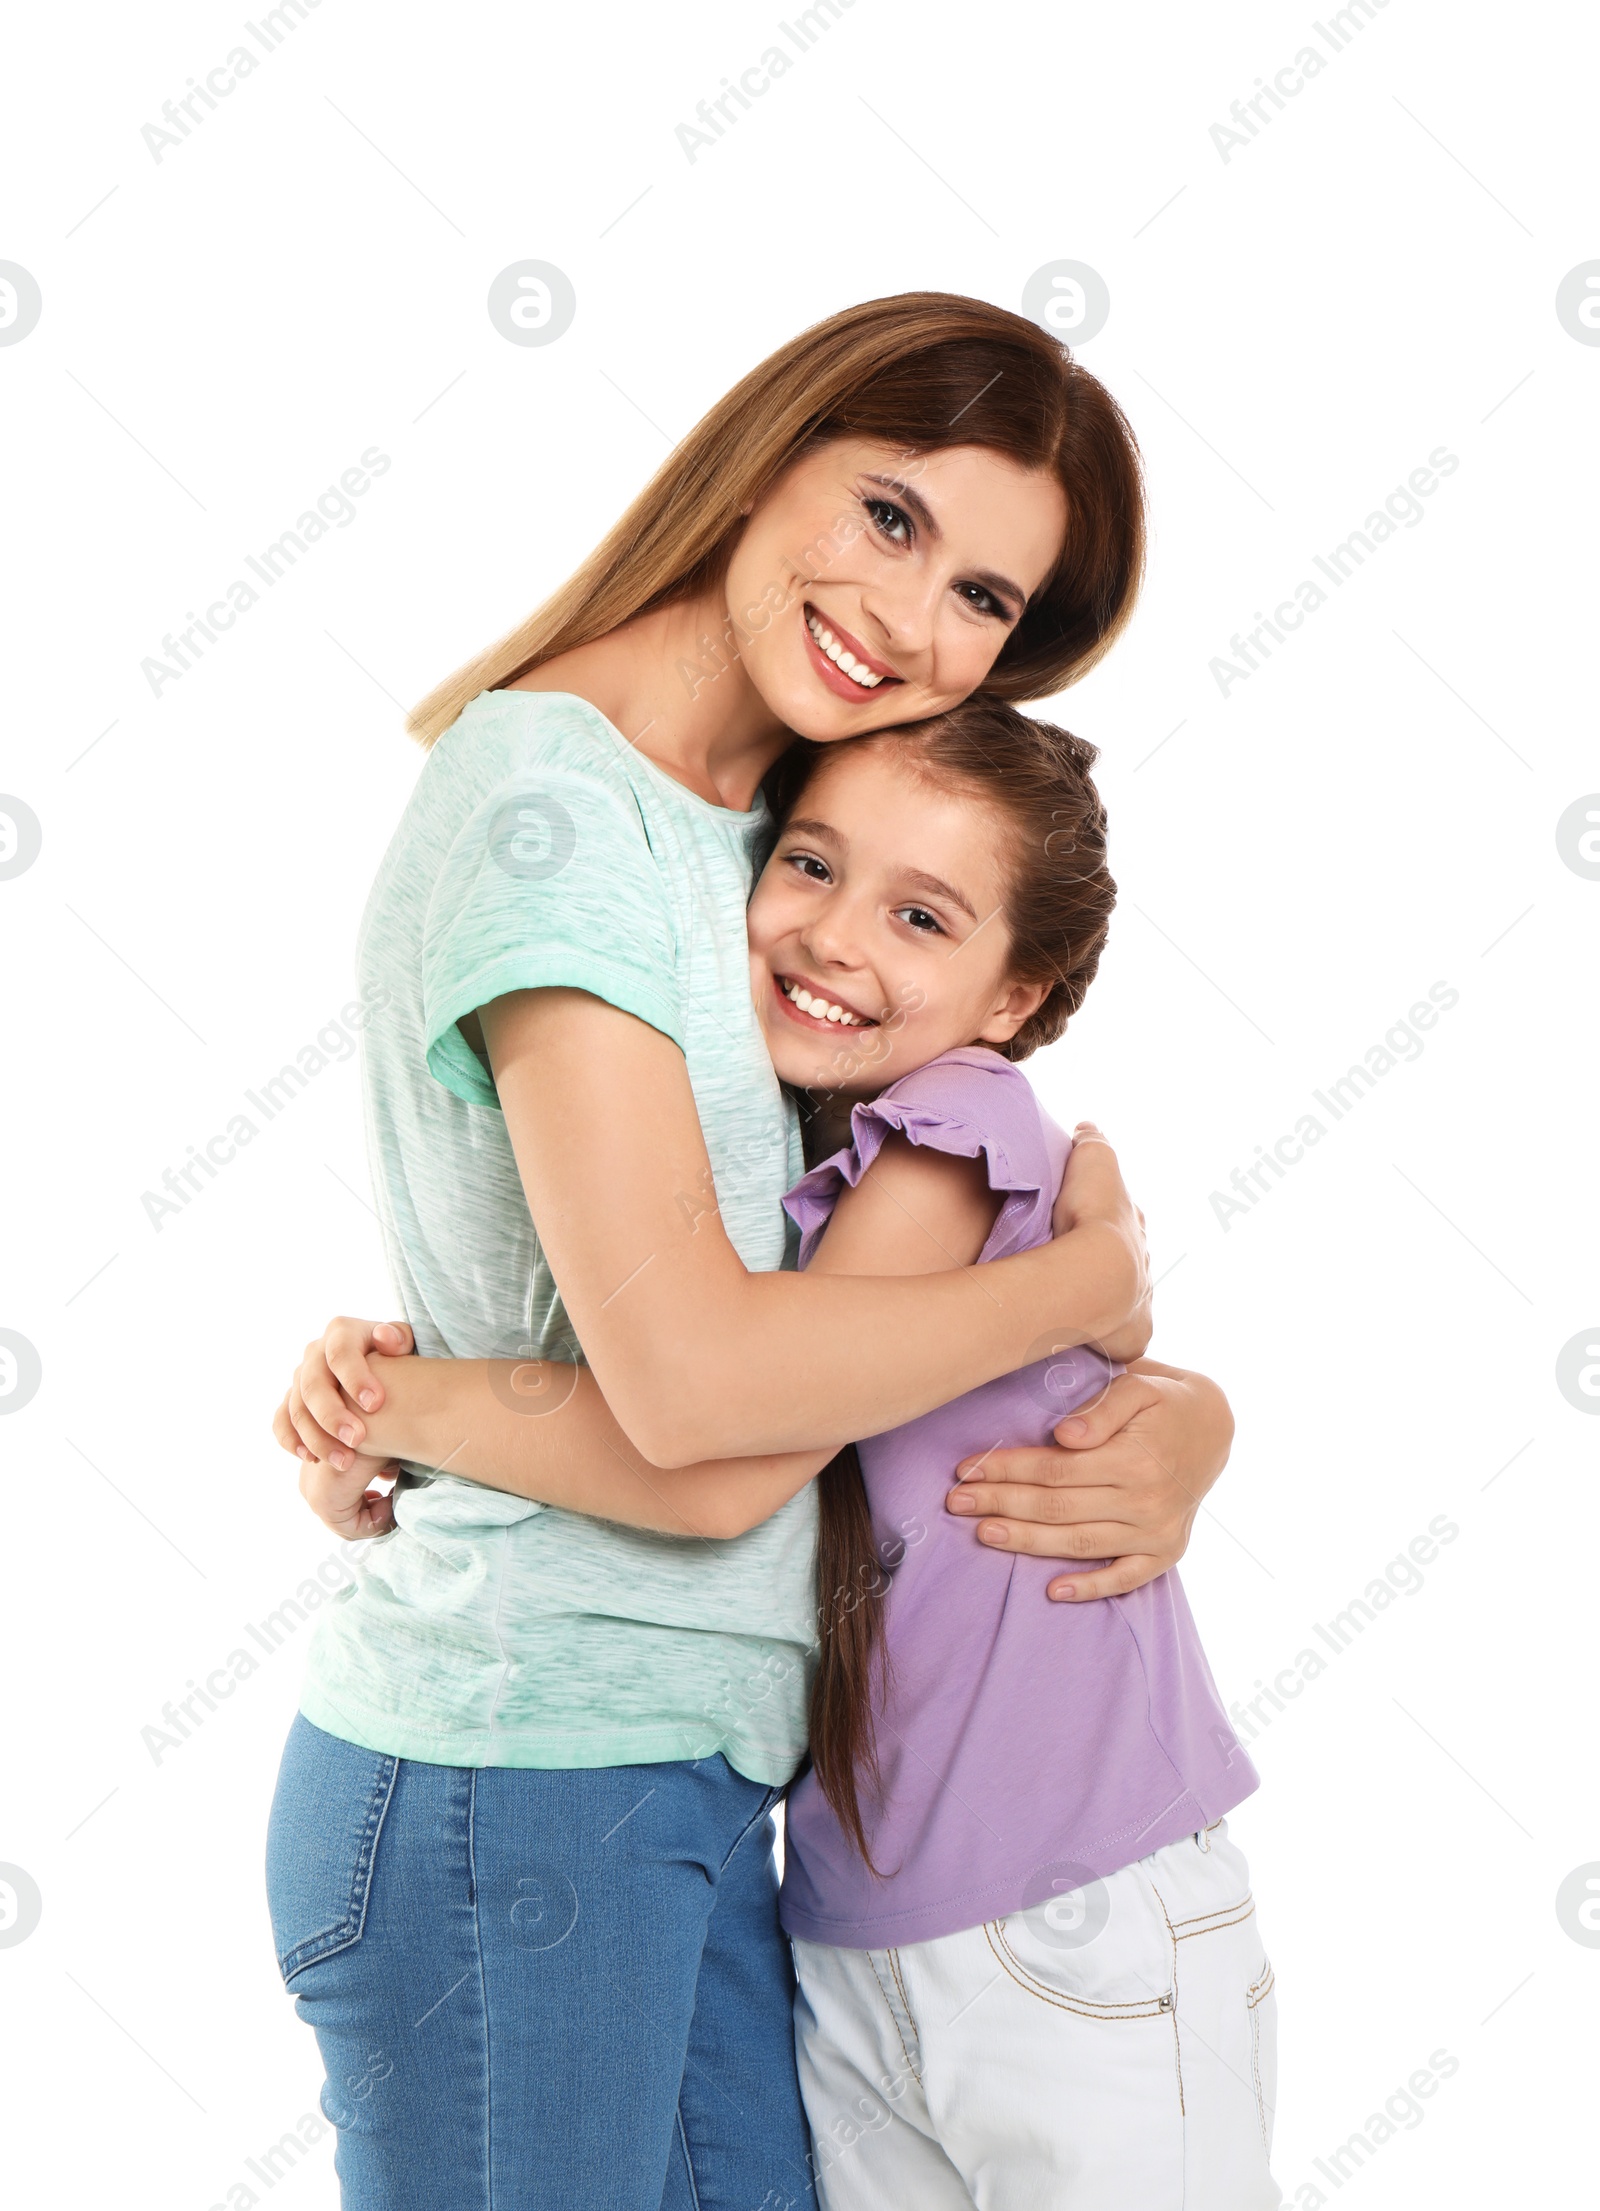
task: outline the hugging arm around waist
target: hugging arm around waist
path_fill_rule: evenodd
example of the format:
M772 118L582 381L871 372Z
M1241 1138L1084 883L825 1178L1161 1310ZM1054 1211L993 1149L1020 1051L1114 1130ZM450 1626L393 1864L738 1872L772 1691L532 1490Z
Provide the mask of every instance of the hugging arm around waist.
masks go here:
M363 1415L368 1433L362 1451L445 1467L454 1475L591 1515L672 1534L716 1539L737 1536L768 1518L802 1488L834 1454L832 1444L774 1454L731 1456L663 1469L633 1446L587 1367L574 1368L571 1389L548 1365L541 1370L541 1396L558 1400L549 1411L517 1411L516 1367L509 1362L377 1357L368 1361L386 1393L382 1410ZM987 1239L999 1201L989 1189L980 1162L915 1148L898 1136L887 1142L856 1188L844 1191L807 1275L919 1276L969 1266ZM802 1359L803 1378L818 1398L826 1395L825 1378Z
M1089 1207L1050 1245L984 1267L982 1285L914 1219L911 1237L939 1262L937 1271L901 1272L882 1259L875 1274L815 1265L803 1275L747 1271L715 1216L687 1217L678 1194L702 1187L710 1166L682 1051L658 1030L582 991L551 989L513 994L480 1010L495 1082L530 1211L566 1307L606 1402L634 1447L656 1467L683 1469L704 1461L808 1450L825 1459L846 1442L896 1426L1021 1365L1046 1331L1061 1345L1106 1337L1142 1302L1142 1248L1127 1195Z

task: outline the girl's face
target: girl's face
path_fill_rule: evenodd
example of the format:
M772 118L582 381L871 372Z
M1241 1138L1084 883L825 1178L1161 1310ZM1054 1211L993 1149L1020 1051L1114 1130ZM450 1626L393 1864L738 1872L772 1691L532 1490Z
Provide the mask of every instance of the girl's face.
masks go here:
M1011 827L991 805L925 779L891 744L847 748L821 764L805 787L752 894L747 919L754 1003L775 1070L790 1085L851 1098L867 1096L954 1046L1008 1041L1042 1002L1049 986L1014 980L1000 856Z
M725 580L727 612L735 626L731 646L774 717L799 735L826 742L932 716L960 702L977 688L1060 553L1067 524L1067 501L1058 480L983 448L960 447L921 456L869 441L842 438L798 460L754 509L734 550Z

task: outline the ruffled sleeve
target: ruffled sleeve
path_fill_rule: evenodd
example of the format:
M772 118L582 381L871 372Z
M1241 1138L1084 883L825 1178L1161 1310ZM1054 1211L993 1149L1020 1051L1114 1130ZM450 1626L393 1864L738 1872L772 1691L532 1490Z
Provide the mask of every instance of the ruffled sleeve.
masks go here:
M970 1047L946 1053L851 1110L851 1143L809 1171L783 1201L801 1236L799 1265L808 1266L843 1189L857 1185L892 1131L914 1143L958 1156L984 1159L989 1185L1003 1200L980 1259L987 1260L1028 1249L1045 1240L1067 1145L1044 1116L1026 1076L1012 1063L982 1048Z

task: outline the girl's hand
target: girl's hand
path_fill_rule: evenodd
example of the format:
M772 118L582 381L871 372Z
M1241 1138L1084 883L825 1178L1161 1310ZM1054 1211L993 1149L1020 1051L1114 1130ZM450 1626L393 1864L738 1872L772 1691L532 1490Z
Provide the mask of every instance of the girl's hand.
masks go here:
M376 1412L387 1395L379 1374L368 1362L368 1354L375 1351L388 1358L414 1353L414 1337L408 1325L340 1317L332 1321L322 1336L308 1345L285 1398L273 1419L274 1435L282 1447L302 1458L326 1462L337 1474L349 1474L367 1431L360 1412Z
M350 1471L340 1472L323 1460L307 1459L300 1469L300 1492L315 1513L336 1535L347 1541L363 1540L389 1533L395 1525L391 1491L373 1486L375 1479L394 1477L400 1470L396 1462L359 1457Z
M1206 1377L1142 1360L1138 1369L1113 1380L1099 1401L1057 1424L1055 1445L996 1450L956 1470L967 1477L947 1498L948 1510L978 1519L978 1538L995 1548L1049 1558L1109 1561L1095 1571L1060 1576L1047 1586L1052 1600L1077 1600L1127 1593L1170 1569L1184 1555L1199 1505L1227 1462L1233 1434L1232 1414L1219 1388Z

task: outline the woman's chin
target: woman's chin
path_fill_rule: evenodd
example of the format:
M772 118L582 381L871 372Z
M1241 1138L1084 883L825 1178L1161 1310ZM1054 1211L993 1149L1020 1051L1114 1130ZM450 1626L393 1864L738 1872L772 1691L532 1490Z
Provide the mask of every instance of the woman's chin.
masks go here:
M745 663L768 709L794 736L816 743L832 743L919 716L924 709L905 700L909 686L897 683L885 691L860 694L860 698L840 696L822 682L804 658L796 668L755 668L751 654Z

